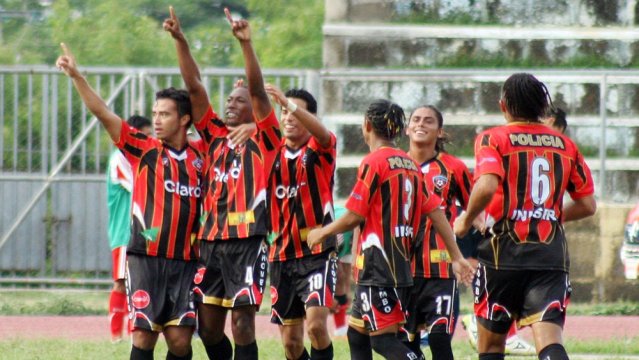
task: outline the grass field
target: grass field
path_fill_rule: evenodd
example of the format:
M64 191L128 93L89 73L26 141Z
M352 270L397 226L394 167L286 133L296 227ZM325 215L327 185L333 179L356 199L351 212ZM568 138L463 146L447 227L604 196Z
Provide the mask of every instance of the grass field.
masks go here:
M0 290L0 316L16 315L107 315L108 291L54 290ZM0 339L0 359L124 359L129 357L130 343L111 344L108 340L102 341L45 339L30 340L25 339ZM636 337L601 341L577 341L570 339L566 342L566 347L570 354L599 354L601 359L626 359L624 355L639 354L639 333ZM627 302L616 302L605 304L570 304L569 315L639 315L639 304ZM283 352L278 339L259 339L260 359L284 359ZM457 359L475 359L477 355L466 341L455 339L453 343L453 350ZM348 359L348 345L344 338L334 339L335 359ZM199 339L193 341L194 359L206 359L206 355ZM155 353L158 359L164 358L166 353L165 343L161 339ZM470 297L465 293L462 297L462 314L470 311ZM265 299L264 304L260 312L264 314L268 313L269 299ZM534 359L537 357L518 357L522 359Z
M112 345L109 341L75 341L53 340L14 340L0 341L0 358L8 360L36 359L57 360L88 359L125 359L129 357L130 345L127 341ZM619 340L596 343L590 343L568 341L566 347L573 358L580 358L575 354L601 354L601 359L626 359L628 354L639 354L639 338ZM281 343L277 340L259 340L260 359L272 360L284 358ZM477 355L466 341L454 340L453 345L453 350L456 359L476 359ZM349 360L348 346L345 339L334 339L335 359ZM200 341L196 339L193 343L194 353L193 359L208 359ZM156 359L164 359L166 352L166 344L160 340L154 354ZM535 355L525 357L509 357L519 359L536 359ZM426 348L426 358L431 358ZM374 359L382 359L378 355Z

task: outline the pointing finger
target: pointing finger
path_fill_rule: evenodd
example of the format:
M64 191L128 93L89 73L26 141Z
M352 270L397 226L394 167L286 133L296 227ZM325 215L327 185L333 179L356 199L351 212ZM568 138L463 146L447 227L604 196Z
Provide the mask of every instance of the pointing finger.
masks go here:
M228 8L224 8L224 12L228 22L232 25L233 23L233 19L230 12Z
M61 43L60 45L61 45L63 52L65 56L72 56L72 55L70 51L65 43Z
M170 18L175 21L176 19L175 11L174 10L173 6L170 6L169 9L170 14Z

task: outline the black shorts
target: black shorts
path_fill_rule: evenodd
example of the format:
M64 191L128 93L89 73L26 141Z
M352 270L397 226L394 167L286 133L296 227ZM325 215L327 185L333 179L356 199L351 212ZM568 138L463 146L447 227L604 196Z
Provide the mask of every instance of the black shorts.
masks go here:
M159 332L168 326L196 326L196 315L193 302L192 281L196 266L196 261L175 260L159 257L131 254L127 254L126 285L129 311L135 328Z
M232 308L250 305L259 306L261 304L268 270L267 245L263 236L254 236L249 238L228 240L200 241L200 258L195 276L193 280L194 286L195 301L201 303L222 306L226 308Z
M427 278L414 278L414 285L412 288L407 308L408 316L407 322L405 328L411 336L419 335L421 329L426 329L431 333L441 333L452 334L454 322L454 318L453 305L457 290L456 279Z
M332 307L337 277L337 257L335 252L330 251L303 258L287 260L282 262L274 262L270 263L271 277L271 295L272 301L271 322L281 325L294 325L302 322L306 313L306 308L319 306L324 307Z
M357 285L355 290L352 309L349 323L357 327L364 328L371 332L380 330L395 324L404 324L406 321L406 315L404 305L409 297L411 288L409 287L396 288L392 287L377 287L373 286Z
M495 270L480 264L476 273L473 285L474 303L475 313L480 323L493 332L503 334L507 332L513 320L517 322L519 327L530 325L541 321L554 323L562 327L565 321L566 309L571 292L568 273L556 270Z

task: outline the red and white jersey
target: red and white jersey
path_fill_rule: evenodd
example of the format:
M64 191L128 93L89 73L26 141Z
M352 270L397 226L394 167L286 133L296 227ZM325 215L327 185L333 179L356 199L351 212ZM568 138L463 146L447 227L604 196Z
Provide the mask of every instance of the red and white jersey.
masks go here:
M385 287L400 287L411 286L413 282L410 264L411 258L411 251L416 233L419 229L422 216L436 209L442 201L435 195L430 196L426 191L421 172L416 162L400 149L389 147L383 147L366 156L359 167L357 181L345 205L347 209L365 218L357 244L355 277L357 283L361 285Z
M199 215L201 192L201 177L203 162L201 153L202 145L201 141L188 142L183 149L174 149L155 138L148 137L123 121L120 138L116 145L124 153L132 168L134 181L131 213L132 217L131 238L127 249L127 253L164 257L169 259L192 260L196 259L199 253L195 237Z
M206 145L205 178L205 187L201 225L198 237L208 241L235 239L267 234L267 213L266 204L267 178L278 150L281 138L278 121L273 111L265 119L255 119L259 131L242 145L234 145L227 138L229 131L210 106L202 120L195 126Z
M459 159L445 152L440 152L433 158L423 163L421 167L427 191L436 195L442 200L442 207L449 222L452 227L457 216L457 202L464 209L466 208L472 186L472 178L466 165ZM412 266L414 277L433 278L454 278L452 267L452 260L448 252L442 237L434 228L431 219L427 218L424 225L424 229L420 229L416 242Z
M573 200L594 194L594 186L591 173L576 145L566 136L540 123L511 123L484 131L477 138L475 144L476 167L475 179L485 174L493 174L499 177L500 183L496 193L486 209L486 224L492 228L493 237L479 244L479 259L488 266L501 269L546 269L568 271L569 259L563 227L561 222L564 192L568 192Z
M321 246L316 246L312 250L307 246L306 237L311 229L328 224L334 220L333 195L334 176L336 164L336 137L331 133L329 146L323 148L314 137L310 137L309 141L298 149L289 149L283 140L269 180L269 206L272 244L269 253L269 261L283 261L321 253L335 247L336 238L328 238Z

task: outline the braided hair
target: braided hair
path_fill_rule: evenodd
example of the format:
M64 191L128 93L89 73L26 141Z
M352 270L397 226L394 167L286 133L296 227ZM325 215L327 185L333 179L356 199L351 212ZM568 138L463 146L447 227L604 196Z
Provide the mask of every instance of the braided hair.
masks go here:
M423 105L418 107L411 113L410 117L411 119L413 114L416 110L424 108L432 110L435 115L437 121L438 129L443 129L443 116L441 112L438 108L433 105ZM450 143L450 138L448 133L442 131L441 136L437 138L435 146L435 150L438 152L445 152L445 144Z
M403 109L398 105L390 101L382 99L380 99L371 103L366 111L365 115L372 125L374 132L379 136L388 140L393 140L402 133L405 126L405 115Z
M514 117L521 118L531 121L540 122L540 118L547 114L549 108L552 108L552 101L546 85L540 81L531 74L525 73L517 73L510 76L502 86L502 100L504 101L509 113Z

